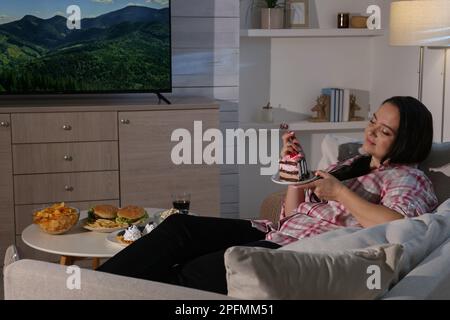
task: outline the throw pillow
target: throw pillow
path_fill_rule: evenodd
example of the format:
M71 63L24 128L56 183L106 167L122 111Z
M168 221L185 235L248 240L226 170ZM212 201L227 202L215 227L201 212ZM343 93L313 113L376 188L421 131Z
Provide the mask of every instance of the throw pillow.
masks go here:
M315 252L311 253L290 251L283 251L264 248L246 247L231 247L225 253L225 261L228 291L228 296L244 299L374 299L386 293L396 276L396 271L399 259L402 253L402 247L398 245L385 245L356 250L352 250L337 252Z
M322 157L317 167L318 170L323 170L329 167L329 166L338 162L338 159L347 159L360 153L361 153L360 149L361 143L359 140L349 137L331 134L326 134L322 141L321 146ZM348 147L340 147L345 145L348 145Z

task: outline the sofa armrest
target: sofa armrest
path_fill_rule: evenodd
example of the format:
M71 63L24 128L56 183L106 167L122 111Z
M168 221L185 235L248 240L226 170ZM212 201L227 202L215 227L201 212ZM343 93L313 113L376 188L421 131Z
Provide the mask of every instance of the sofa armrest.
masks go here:
M4 271L4 281L5 299L11 300L22 299L42 299L47 300L58 299L102 299L106 300L127 299L170 300L223 300L232 298L225 295L156 282L121 276L85 269L80 269L81 281L81 288L69 290L66 283L71 274L66 273L67 267L56 264L33 260L24 259L13 263L6 267Z
M284 190L279 192L273 193L267 196L263 201L261 205L260 212L260 219L264 219L269 220L275 223L279 221L279 218L282 204L286 195L286 190Z
M422 300L439 299L450 300L450 239L449 239L436 249L415 268L402 279L388 292L381 299L418 299Z

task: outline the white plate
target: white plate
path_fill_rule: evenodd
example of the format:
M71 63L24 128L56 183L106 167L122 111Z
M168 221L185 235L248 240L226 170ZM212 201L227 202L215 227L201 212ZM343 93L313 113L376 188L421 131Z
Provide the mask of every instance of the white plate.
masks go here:
M121 232L126 232L123 230L117 230L109 234L106 238L107 240L111 242L125 247L129 245L130 244L123 243L117 240L116 236ZM145 228L141 226L139 228L141 232L141 234L144 229Z
M95 228L88 225L87 224L87 218L80 220L82 224L82 227L88 230L96 232L107 233L113 232L119 230L126 229L127 227L128 226L109 228ZM153 219L149 216L150 217L141 222L132 224L139 226L144 226L148 223L153 221Z
M117 234L123 230L118 230L109 234L106 238L108 241L113 243L117 245L118 245L125 247L129 245L118 241L116 238Z
M103 233L109 233L120 230L127 228L125 227L105 228L95 228L88 225L87 224L88 217L84 219L80 220L80 222L83 228L84 228L91 231Z
M279 173L277 173L271 177L271 180L275 183L283 185L302 185L307 184L311 182L315 181L322 178L319 176L315 176L313 172L310 172L310 174L311 178L301 181L296 182L290 181L281 180L279 176Z

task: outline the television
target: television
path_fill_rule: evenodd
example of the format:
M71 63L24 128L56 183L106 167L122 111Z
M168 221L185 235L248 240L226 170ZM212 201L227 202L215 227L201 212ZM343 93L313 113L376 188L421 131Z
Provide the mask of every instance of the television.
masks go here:
M85 0L16 0L0 2L0 94L7 95L74 93L157 93L172 92L171 64L171 20L169 0Z

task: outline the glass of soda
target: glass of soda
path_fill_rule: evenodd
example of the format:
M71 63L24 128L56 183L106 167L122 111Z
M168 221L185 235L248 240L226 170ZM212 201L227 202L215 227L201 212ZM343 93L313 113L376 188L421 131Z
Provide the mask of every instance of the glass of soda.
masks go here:
M181 193L176 193L172 194L172 200L173 208L178 210L180 214L181 213L184 214L188 214L189 212L191 196L190 193L184 192L179 192Z

